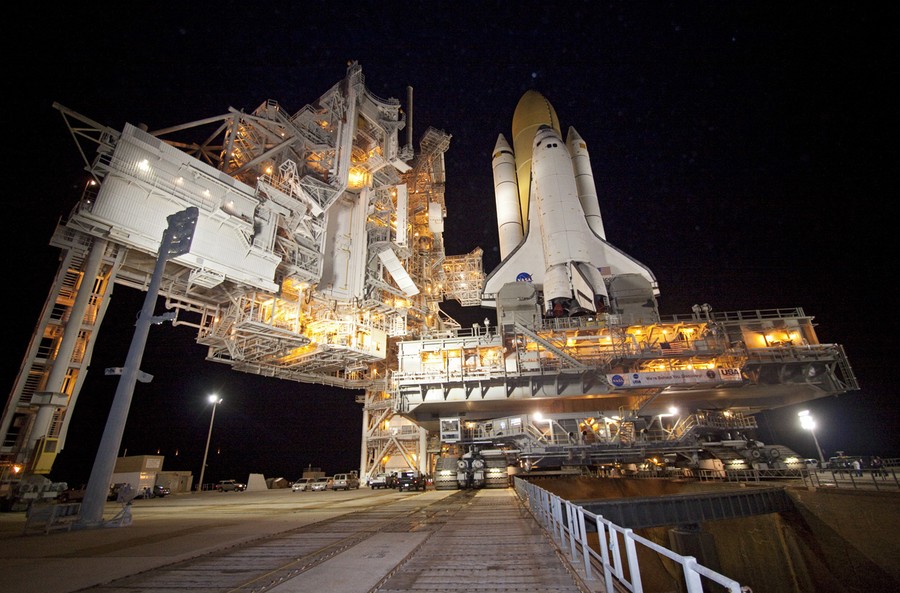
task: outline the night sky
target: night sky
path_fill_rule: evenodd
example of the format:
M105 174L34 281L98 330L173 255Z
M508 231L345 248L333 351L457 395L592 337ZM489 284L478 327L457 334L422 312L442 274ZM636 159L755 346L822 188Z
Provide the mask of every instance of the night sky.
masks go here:
M86 179L81 158L53 101L113 128L144 122L153 130L224 113L230 107L250 111L270 99L294 113L343 79L348 61L359 61L371 92L406 102L406 86L414 87L414 142L431 126L448 132L445 242L449 256L483 248L486 273L499 263L490 155L499 133L509 137L513 110L524 91L536 88L554 104L563 129L573 125L588 144L608 240L655 271L662 315L687 314L694 303L709 303L715 311L800 307L815 318L819 339L844 345L862 390L763 413L758 438L816 457L814 441L797 423L797 410L809 409L818 422L817 435L827 457L840 450L859 455L900 456L900 413L894 403L895 368L888 358L897 329L895 306L887 298L897 250L888 198L896 162L896 37L892 21L874 3L766 2L553 2L351 3L311 2L258 5L230 2L154 3L15 14L9 22L25 30L30 43L13 48L9 67L7 163L18 165L7 173L7 231L3 235L8 293L6 362L2 367L2 388L10 389L57 268L58 252L48 244L57 220L74 206ZM141 369L155 376L153 383L137 385L120 453L166 455L164 469L199 471L211 413L206 395L216 392L225 400L218 408L205 480L246 479L250 472L294 480L308 464L332 473L354 469L360 464L362 410L356 392L251 376L205 360L192 328L153 326ZM54 478L86 483L116 384L102 369L123 365L144 294L117 286ZM486 316L478 309L457 315L465 325Z

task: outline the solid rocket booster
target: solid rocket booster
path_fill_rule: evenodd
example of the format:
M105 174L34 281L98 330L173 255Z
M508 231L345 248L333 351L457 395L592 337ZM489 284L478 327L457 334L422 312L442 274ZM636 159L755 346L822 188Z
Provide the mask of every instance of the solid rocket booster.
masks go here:
M578 195L586 219L589 226L596 235L606 241L606 236L602 221L596 188L586 144L573 126L569 127L566 140L567 147L571 155Z
M516 167L513 152L505 138L500 134L494 148L492 162L499 240L499 246L501 259L505 259L508 254L520 243L524 235L518 188L516 181Z
M649 269L607 242L586 144L574 128L569 128L566 143L562 141L557 118L552 106L540 93L528 90L518 103L513 120L514 152L503 135L499 135L492 157L501 263L486 279L482 299L482 306L496 306L496 296L503 284L520 281L533 282L542 294L545 308L549 314L576 314L601 310L609 303L605 277L623 274L640 274L655 287L655 278Z

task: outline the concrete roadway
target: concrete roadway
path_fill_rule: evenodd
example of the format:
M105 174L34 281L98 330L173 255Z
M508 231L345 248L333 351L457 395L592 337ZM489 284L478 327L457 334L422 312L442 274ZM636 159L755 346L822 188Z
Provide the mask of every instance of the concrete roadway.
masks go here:
M395 498L402 495L392 490L370 490L363 488L347 492L293 492L289 489L237 492L208 492L175 494L167 497L145 500L137 499L132 502L132 524L126 527L109 527L24 535L25 513L0 513L0 562L5 590L11 593L67 593L125 576L134 574L347 513L372 502L371 497ZM122 509L120 504L108 501L104 514L105 521L112 518ZM436 491L426 495L440 497L450 492Z
M420 496L419 502L439 501L456 491L399 492L392 490L370 490L365 487L348 492L293 492L289 489L222 493L214 492L174 494L164 498L134 501L132 505L133 522L127 527L107 527L24 534L25 513L0 513L0 566L3 590L12 593L69 593L227 548L370 507L373 503L386 504ZM407 545L377 552L356 548L339 555L303 574L296 584L289 581L276 587L276 591L327 591L331 593L362 593L369 591L395 569L421 542L412 534ZM524 529L534 532L533 520L518 500L513 489L479 491L478 496L503 497L502 507L521 507L512 522L522 522ZM368 576L365 580L341 585L335 582L335 575L350 571ZM109 502L103 518L110 519L122 508L119 503ZM554 558L552 540L542 538L540 551Z

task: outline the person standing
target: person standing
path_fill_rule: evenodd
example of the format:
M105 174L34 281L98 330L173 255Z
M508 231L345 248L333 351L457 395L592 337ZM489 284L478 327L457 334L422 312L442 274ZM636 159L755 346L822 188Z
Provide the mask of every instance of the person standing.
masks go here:
M853 471L853 474L857 476L857 477L861 477L862 475L861 464L859 459L854 459L852 462L851 466Z

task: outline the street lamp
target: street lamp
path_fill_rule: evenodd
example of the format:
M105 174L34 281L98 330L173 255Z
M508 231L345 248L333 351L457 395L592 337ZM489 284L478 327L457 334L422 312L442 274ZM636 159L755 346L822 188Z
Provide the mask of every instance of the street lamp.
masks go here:
M215 415L217 405L223 401L218 395L213 394L208 397L208 401L213 404L211 419L202 463L198 487L198 491L202 491L203 480L206 466L207 458L211 437Z
M825 462L823 453L815 434L815 429L816 425L814 420L808 410L801 410L798 414L802 428L810 431L812 435L818 452L820 463L820 469L825 468Z

